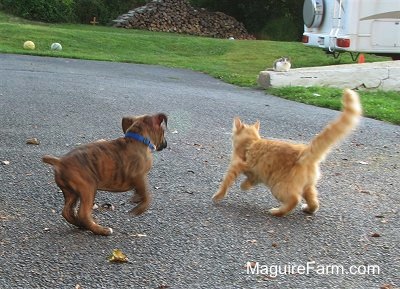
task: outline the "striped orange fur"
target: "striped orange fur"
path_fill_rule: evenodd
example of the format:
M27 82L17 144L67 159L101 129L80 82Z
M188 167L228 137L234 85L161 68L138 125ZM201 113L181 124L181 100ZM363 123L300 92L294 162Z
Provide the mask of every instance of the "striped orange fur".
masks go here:
M289 213L304 199L306 203L303 207L303 211L310 213L316 212L319 207L316 185L320 175L319 165L334 145L348 135L357 124L360 118L362 110L358 94L352 90L346 89L343 95L343 110L339 117L327 125L320 134L313 138L309 144L295 144L278 140L262 139L259 134L260 122L250 125L245 124L238 118L234 118L232 143L233 147L231 162L220 188L212 197L215 202L222 200L227 194L228 189L239 175L244 174L247 178L241 183L241 190L247 190L257 184L262 183L269 187L273 195L281 203L280 207L271 209L270 213L276 216L283 216Z

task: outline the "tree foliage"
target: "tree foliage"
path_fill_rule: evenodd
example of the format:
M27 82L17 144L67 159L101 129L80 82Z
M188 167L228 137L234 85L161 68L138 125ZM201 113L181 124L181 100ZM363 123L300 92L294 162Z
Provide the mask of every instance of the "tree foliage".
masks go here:
M200 8L204 8L210 11L220 11L233 17L244 24L247 30L259 39L267 39L292 41L300 39L303 31L302 8L303 0L239 0L189 0L192 6ZM53 23L62 22L67 22L88 23L94 16L102 24L110 24L112 20L121 14L125 13L131 9L145 4L152 0L0 0L0 8L14 15L22 17L27 19Z
M75 0L75 14L79 23L89 23L92 18L96 17L101 24L110 24L112 20L116 19L120 15L127 12L131 9L145 4L146 0Z
M126 12L132 8L144 5L147 1L143 0L0 0L0 5L1 9L14 15L27 19L45 22L56 23L68 22L87 23L94 17L102 24L108 24L119 15Z
M299 0L221 0L217 1L211 0L190 0L191 4L196 7L202 7L212 11L218 11L223 12L233 17L242 22L250 33L254 34L259 38L281 40L296 40L300 39L303 31L303 26L302 11L303 1Z

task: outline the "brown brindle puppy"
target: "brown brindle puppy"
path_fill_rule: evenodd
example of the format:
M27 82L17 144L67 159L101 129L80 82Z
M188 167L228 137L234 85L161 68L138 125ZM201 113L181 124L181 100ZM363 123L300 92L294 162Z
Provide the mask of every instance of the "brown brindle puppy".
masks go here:
M147 175L152 165L152 151L166 149L167 143L164 136L164 128L167 124L167 116L162 113L152 116L146 115L135 117L123 117L122 122L122 129L126 136L110 141L100 141L79 146L60 158L47 155L43 156L43 162L53 165L55 173L55 181L64 194L65 204L62 213L63 217L70 223L76 226L88 229L95 234L104 235L109 235L113 232L112 228L103 227L95 223L92 217L92 208L97 190L117 192L123 192L134 189L135 193L131 201L139 204L129 212L139 216L148 209L151 199L147 186ZM79 209L76 211L78 201L80 201Z

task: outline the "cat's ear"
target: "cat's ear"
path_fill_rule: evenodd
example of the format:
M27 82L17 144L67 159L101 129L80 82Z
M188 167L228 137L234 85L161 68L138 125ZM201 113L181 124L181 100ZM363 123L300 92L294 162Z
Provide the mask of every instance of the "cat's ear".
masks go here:
M238 117L235 117L233 123L233 131L237 131L241 129L243 127L243 123L241 121Z
M260 121L258 120L257 119L256 124L255 122L253 126L259 131L260 127Z

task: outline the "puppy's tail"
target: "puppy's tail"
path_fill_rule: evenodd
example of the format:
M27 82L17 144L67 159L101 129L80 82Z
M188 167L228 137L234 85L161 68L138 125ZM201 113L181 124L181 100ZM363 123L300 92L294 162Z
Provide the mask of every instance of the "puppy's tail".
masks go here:
M342 101L343 105L343 111L337 119L326 126L323 131L314 138L303 152L298 162L304 164L307 163L313 163L322 161L326 155L334 145L350 133L354 127L358 124L362 111L362 109L358 94L350 89L346 89L344 92Z
M60 163L60 159L56 157L49 155L44 155L42 159L43 162L46 163L47 163L54 166L58 166Z

